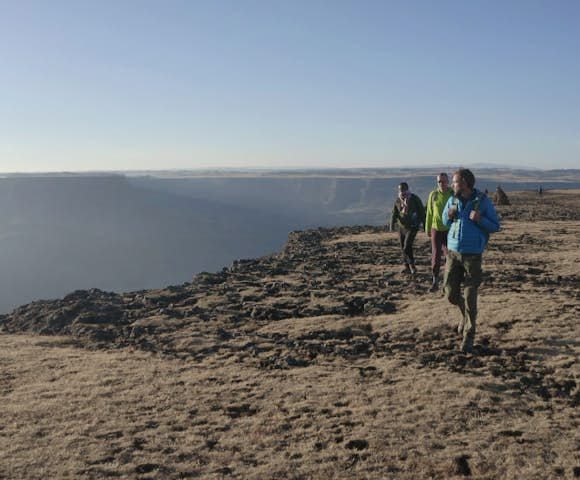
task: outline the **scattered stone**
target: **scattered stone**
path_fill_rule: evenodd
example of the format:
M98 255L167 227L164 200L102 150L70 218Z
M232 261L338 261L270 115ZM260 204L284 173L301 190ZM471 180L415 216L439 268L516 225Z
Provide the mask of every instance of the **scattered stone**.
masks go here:
M349 449L360 450L358 451L363 450L368 448L368 441L363 439L358 439L356 440L352 440L348 442L345 446L345 448Z
M291 355L288 355L285 359L286 364L291 367L305 367L309 365L309 363L303 359L300 359L295 357Z
M470 455L463 455L459 456L454 459L455 470L455 474L465 476L471 476L471 469L468 462Z
M161 467L157 464L149 463L144 463L146 464L142 464L138 465L135 469L135 472L139 474L143 474L150 473L155 470L157 470Z
M219 442L216 440L215 440L210 439L206 440L206 446L209 450L213 450L213 449Z
M237 405L231 405L226 407L226 414L232 418L238 418L242 416L252 416L256 414L258 410L254 408L249 404L245 404Z

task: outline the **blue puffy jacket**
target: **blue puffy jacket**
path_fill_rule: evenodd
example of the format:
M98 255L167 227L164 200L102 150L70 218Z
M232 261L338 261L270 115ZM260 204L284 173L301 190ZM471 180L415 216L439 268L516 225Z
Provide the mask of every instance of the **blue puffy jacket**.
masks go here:
M480 254L484 251L490 233L497 232L500 228L500 222L492 202L485 194L474 188L472 196L466 203L461 199L451 195L445 206L442 216L442 220L444 224L450 227L448 234L448 248L453 251L468 254ZM453 207L455 204L458 209L458 216L453 220L448 219L448 209ZM470 212L475 209L481 214L481 219L477 223L469 219Z

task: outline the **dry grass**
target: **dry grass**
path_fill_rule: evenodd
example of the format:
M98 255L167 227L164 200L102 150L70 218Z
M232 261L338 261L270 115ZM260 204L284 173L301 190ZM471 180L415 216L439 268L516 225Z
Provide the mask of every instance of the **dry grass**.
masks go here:
M353 317L332 315L271 321L254 332L266 340L251 347L241 343L237 354L219 351L188 361L133 349L89 350L78 348L71 338L0 334L0 479L80 478L327 479L448 479L452 478L513 479L577 478L580 474L578 411L579 300L576 281L580 272L580 222L507 222L486 256L484 269L492 274L481 292L478 341L493 347L481 358L455 355L457 312L438 295L410 293L395 314ZM358 332L372 332L384 340L384 349L364 358L337 354L319 356L310 366L277 370L259 368L259 361L280 346L266 343L277 334L287 335L289 343L320 330L339 332L346 329L354 333L350 342L356 342ZM335 242L389 242L395 234L346 236ZM514 238L537 240L526 252L510 250ZM180 341L203 350L205 339L188 332ZM520 279L531 272L546 284ZM167 320L160 316L147 321L161 323ZM571 283L556 283L558 275ZM208 305L220 299L207 298Z

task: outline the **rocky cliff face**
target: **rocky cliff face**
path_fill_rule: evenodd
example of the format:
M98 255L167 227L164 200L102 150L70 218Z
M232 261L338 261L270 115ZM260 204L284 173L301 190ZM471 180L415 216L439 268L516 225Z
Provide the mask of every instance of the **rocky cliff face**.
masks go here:
M291 233L282 253L262 258L236 261L232 266L217 273L200 273L190 283L161 289L118 294L98 290L76 291L59 300L38 301L18 308L4 319L3 328L9 332L30 332L42 334L70 334L87 347L133 346L175 355L204 355L188 342L182 342L185 337L197 344L203 337L203 344L219 350L240 349L242 337L248 343L258 329L269 322L297 318L329 316L362 316L394 312L398 302L421 289L424 281L419 281L409 290L407 283L397 275L385 271L398 265L399 259L395 237L385 235L381 228L363 227L351 227L297 232ZM347 241L344 236L367 235L374 238L370 242ZM354 333L341 332L344 341L350 339ZM369 350L371 338L362 332ZM320 335L333 337L332 333Z

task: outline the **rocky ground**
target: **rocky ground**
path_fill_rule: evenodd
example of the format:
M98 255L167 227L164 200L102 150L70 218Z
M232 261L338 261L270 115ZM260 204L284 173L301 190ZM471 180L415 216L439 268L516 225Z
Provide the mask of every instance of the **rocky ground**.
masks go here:
M191 283L154 290L117 294L95 290L74 292L59 300L32 302L1 318L0 393L6 414L0 421L0 446L5 458L0 464L0 478L70 477L75 478L408 478L580 478L578 419L578 315L580 311L580 191L511 194L511 205L498 207L503 220L502 232L493 235L484 261L485 279L481 290L479 331L473 356L458 353L457 312L437 293L429 294L429 244L426 235L419 234L416 251L420 272L414 279L402 273L396 234L377 227L350 227L293 232L279 255L239 261L219 272L198 274ZM68 415L54 413L52 401L68 404ZM43 397L49 392L48 402L30 402L31 391Z

